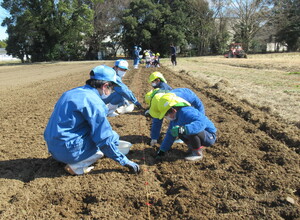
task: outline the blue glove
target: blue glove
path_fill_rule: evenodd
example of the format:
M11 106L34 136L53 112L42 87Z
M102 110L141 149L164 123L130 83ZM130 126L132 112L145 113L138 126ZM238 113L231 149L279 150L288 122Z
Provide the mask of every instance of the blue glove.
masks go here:
M187 130L183 127L185 126L180 126L176 125L178 126L173 126L170 131L172 136L174 137L178 137L177 136L185 134L185 130Z
M135 173L139 173L140 172L140 168L138 164L134 162L129 160L129 162L124 166L129 168L131 172Z

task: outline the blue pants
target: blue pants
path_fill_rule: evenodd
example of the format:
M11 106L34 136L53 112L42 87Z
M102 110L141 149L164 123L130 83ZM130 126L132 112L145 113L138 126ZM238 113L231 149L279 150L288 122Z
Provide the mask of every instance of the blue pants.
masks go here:
M190 146L194 149L197 149L201 147L202 146L208 146L206 147L213 145L216 141L216 135L215 133L211 133L205 130L195 135L180 135L179 138L181 139Z
M134 61L134 65L138 65L139 63L139 58L135 58Z
M124 105L125 99L123 96L116 92L113 92L110 96L105 99L103 99L103 101L106 105L107 104L109 103L113 105L117 105L121 106Z
M157 139L159 139L162 126L163 122L163 119L154 118L152 119L151 132L151 139L159 140Z

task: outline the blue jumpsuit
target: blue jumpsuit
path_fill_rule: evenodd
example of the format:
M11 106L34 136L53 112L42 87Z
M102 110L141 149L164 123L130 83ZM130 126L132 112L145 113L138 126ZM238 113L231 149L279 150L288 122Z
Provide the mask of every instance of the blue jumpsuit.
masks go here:
M64 93L57 102L48 123L44 133L44 137L48 147L49 153L57 160L67 164L71 164L79 162L90 157L100 150L108 157L118 162L122 165L126 165L129 161L127 157L120 152L117 147L119 144L119 136L112 128L106 117L108 110L101 98L98 90L88 85L75 88Z
M171 135L171 131L170 131L172 127L177 125L181 126L185 126L186 130L186 135L195 135L203 131L205 131L205 139L203 143L201 144L204 146L210 146L215 143L216 138L215 134L217 130L212 122L202 113L198 110L191 106L187 106L179 109L176 114L176 118L175 120L170 122L166 135L159 149L165 152L168 151L171 147L176 138Z
M134 65L138 65L139 63L139 56L140 50L139 49L135 49L133 53L134 63Z
M187 88L177 88L170 91L169 92L169 93L173 93L179 97L184 99L187 101L200 112L205 115L205 110L204 106L202 102L195 93L191 90ZM151 131L151 139L153 139L158 140L160 133L163 121L163 119L161 119L153 118L152 122Z
M157 89L158 88L164 90L172 90L172 87L171 87L166 83L162 81L160 81L160 83L154 87L152 88Z
M151 131L150 135L152 140L153 139L158 140L163 121L161 118L161 120L157 118L153 118L152 120ZM158 88L162 90L172 90L172 87L171 87L166 83L162 81L160 81L160 83L153 88L156 89Z
M121 86L114 87L114 89L115 91L109 96L105 99L103 99L103 102L106 104L110 103L113 105L117 105L121 106L125 104L125 99L130 101L134 104L136 105L140 105L140 104L136 98L133 93L122 81L121 77L117 75L117 83Z

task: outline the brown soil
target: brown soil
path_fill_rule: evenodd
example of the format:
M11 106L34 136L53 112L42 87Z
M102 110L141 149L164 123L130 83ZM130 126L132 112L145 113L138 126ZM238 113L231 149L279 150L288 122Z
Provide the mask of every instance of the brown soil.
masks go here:
M85 63L28 65L26 66L0 67L2 86L0 97L1 108L0 139L0 219L7 219L300 219L300 165L299 161L300 145L299 128L285 124L281 118L272 115L263 107L255 107L245 101L241 102L235 97L203 81L199 81L186 73L179 74L163 68L159 69L173 88L182 87L190 88L197 93L205 105L207 114L218 128L218 141L214 146L205 149L205 158L200 162L187 162L183 160L187 147L182 144L175 144L162 162L156 162L153 157L156 149L149 147L149 135L150 121L137 111L109 119L113 127L119 134L122 139L134 143L128 157L141 165L143 173L139 175L129 174L126 168L107 158L99 160L95 165L95 169L89 174L81 176L69 176L63 169L63 165L52 159L47 152L43 138L43 132L48 119L57 100L64 91L83 84L87 78L89 70L100 63L87 62ZM145 93L151 89L147 81L149 74L155 70L143 68L129 71L124 80L142 103ZM8 76L16 76L12 82Z

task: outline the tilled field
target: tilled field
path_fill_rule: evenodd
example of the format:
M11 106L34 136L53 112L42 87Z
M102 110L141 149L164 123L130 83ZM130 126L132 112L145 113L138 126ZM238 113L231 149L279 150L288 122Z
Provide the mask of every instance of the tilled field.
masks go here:
M95 165L95 169L89 174L81 176L69 176L63 169L63 165L52 159L47 152L43 138L43 133L48 119L57 100L64 91L84 84L91 68L100 63L78 63L76 68L68 71L68 66L61 65L60 70L68 73L42 79L21 85L14 85L1 92L0 155L0 215L1 219L300 219L300 141L299 128L287 125L277 116L270 115L264 106L254 107L245 101L241 102L235 97L187 74L179 74L163 68L159 69L173 88L184 87L192 89L203 101L208 116L215 124L218 129L216 145L205 149L205 158L200 162L187 162L183 160L187 147L183 144L175 144L162 162L155 161L154 157L156 150L148 145L151 121L143 116L142 112L137 111L109 119L115 131L120 135L120 139L130 141L133 145L128 157L141 165L143 172L139 175L129 174L126 168L107 158L99 160ZM144 105L144 94L152 89L147 78L154 68L127 71L124 81L132 90ZM37 75L51 75L59 65L51 64L45 67L33 66ZM1 74L13 75L16 69L12 67ZM25 77L28 66L21 71Z

